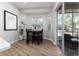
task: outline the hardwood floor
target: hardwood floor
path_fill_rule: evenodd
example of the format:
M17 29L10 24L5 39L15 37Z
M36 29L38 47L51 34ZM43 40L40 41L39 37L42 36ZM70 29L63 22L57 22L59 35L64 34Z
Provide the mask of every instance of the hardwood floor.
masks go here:
M17 42L11 45L13 46L8 50L1 52L0 51L0 56L56 56L63 55L57 46L53 45L50 41L44 40L44 42L43 43L39 45L35 44L31 44L30 42L30 44L26 44L26 41L24 40L22 40Z

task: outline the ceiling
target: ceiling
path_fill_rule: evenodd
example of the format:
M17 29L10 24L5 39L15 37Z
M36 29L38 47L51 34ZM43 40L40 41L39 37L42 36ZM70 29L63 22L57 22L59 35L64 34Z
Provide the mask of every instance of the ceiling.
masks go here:
M43 14L48 14L51 10L52 12L53 7L55 2L12 2L12 4L16 6L18 9L19 7L19 9L22 13L30 15Z

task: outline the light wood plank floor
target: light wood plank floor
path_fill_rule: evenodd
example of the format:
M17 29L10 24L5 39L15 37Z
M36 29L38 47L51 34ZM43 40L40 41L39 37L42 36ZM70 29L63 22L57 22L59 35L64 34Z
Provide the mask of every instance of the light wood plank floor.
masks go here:
M26 44L25 40L22 40L17 42L11 45L13 46L8 50L1 52L0 51L0 56L56 56L63 55L57 46L53 45L50 41L44 40L44 42L43 43L39 45L35 44L31 44L30 42L30 44Z

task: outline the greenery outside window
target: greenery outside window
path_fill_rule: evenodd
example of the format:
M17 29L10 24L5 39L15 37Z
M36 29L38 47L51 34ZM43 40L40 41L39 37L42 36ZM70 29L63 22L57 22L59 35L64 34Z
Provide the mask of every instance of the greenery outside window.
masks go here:
M42 29L43 25L43 18L41 17L33 17L32 20L32 25L33 29Z

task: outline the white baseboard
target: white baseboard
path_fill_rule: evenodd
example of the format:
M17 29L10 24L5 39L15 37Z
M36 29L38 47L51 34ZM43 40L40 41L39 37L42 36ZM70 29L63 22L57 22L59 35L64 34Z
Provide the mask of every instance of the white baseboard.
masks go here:
M19 41L19 39L11 42L9 43L12 44L18 41Z
M53 41L53 40L48 38L43 38L50 41L55 45L57 44Z
M48 38L43 38L50 41L55 45L57 44L53 41L53 40ZM9 44L12 44L18 41L19 41L19 39L14 41L13 41Z
M49 39L47 38L43 38L47 40Z

